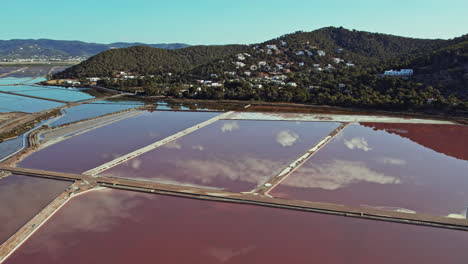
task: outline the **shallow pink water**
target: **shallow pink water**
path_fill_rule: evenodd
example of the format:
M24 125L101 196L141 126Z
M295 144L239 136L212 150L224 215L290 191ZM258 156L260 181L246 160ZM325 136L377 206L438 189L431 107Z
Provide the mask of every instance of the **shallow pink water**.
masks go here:
M100 175L128 178L137 178L162 182L192 185L198 185L225 189L236 192L245 191L250 191L280 171L324 138L331 132L338 127L340 123L326 122L304 122L272 121L245 121L221 120L147 153L102 173Z
M56 197L71 185L71 182L60 181L15 175L11 175L0 180L0 245L4 242L20 228L45 207Z
M342 134L327 145L287 178L270 193L274 196L283 198L343 204L356 207L370 207L445 216L452 215L465 215L468 204L468 161L457 157L463 157L462 151L452 151L448 147L441 148L436 145L454 146L453 141L458 141L459 144L465 144L464 148L468 149L467 140L464 136L468 129L460 126L453 128L437 125L377 124L378 128L371 124L355 124L345 129ZM435 143L429 140L430 135L434 135ZM450 133L439 133L440 131L453 131ZM444 153L436 152L443 148ZM418 136L417 131L424 134ZM453 152L453 156L446 155ZM432 150L431 145L436 147Z
M20 167L72 173L81 173L133 151L158 141L173 134L214 117L220 113L175 112L145 112L143 114L120 121L71 138L34 153L23 160L18 166Z
M392 264L396 263L453 264L466 264L468 257L468 232L374 221L262 207L213 202L114 190L101 190L78 196L68 203L4 263L13 264L46 263L111 263L115 264L126 263L209 263L291 263L300 264L321 263Z

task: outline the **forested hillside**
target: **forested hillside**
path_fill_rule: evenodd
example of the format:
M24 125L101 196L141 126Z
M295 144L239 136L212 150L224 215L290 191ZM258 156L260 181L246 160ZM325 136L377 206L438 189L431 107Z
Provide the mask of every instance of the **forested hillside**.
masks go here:
M114 49L101 53L78 65L76 65L56 75L56 78L106 77L112 76L117 71L122 71L129 72L140 75L151 75L167 73L179 73L190 70L195 67L209 62L216 59L225 57L248 49L248 46L234 45L226 46L196 46L175 50L168 50L141 46L119 49Z
M296 32L263 43L246 46L239 45L217 46L199 46L173 50L164 50L146 47L136 47L112 50L101 53L53 77L58 78L76 78L101 77L100 85L126 90L144 90L147 95L166 95L202 99L226 99L294 102L343 106L401 110L410 109L464 111L468 108L467 91L468 85L467 36L449 40L417 39L329 27L310 32ZM392 70L411 69L411 73L407 75L392 76L384 75L384 71ZM120 76L116 73L122 71L131 76Z
M143 45L153 47L165 49L176 49L188 47L188 45L179 43L167 44L155 44L133 43L126 43L122 42L107 44L89 43L78 41L68 41L44 39L32 40L34 39L16 39L12 40L0 40L0 59L31 58L78 57L89 57L110 49L117 48L124 48L134 46L139 46Z

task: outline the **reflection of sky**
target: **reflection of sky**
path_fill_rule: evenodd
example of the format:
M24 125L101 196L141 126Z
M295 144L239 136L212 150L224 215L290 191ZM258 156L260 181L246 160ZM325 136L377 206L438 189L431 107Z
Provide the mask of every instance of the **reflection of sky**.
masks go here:
M31 113L40 111L52 108L63 106L63 104L55 102L24 97L20 96L5 94L0 94L0 112L14 112L14 111Z
M139 263L273 263L347 263L352 257L359 256L359 263L464 263L466 256L467 235L462 232L441 229L340 217L264 207L214 202L114 190L98 190L73 198L68 203L16 251L7 262L12 263L133 263L137 257ZM382 258L391 249L392 258ZM385 238L376 243L375 237ZM275 232L271 230L287 230L287 232Z
M58 181L22 176L11 175L0 180L0 244L37 213L59 194L65 190L71 183L62 181Z
M372 148L368 146L368 143L364 138L360 137L355 137L351 139L350 140L344 139L344 144L348 149L352 150L357 149L355 150L360 150L367 151L372 150Z
M40 90L19 91L16 93L27 95L40 97L71 102L83 100L94 98L95 97L81 91L77 91L61 89L42 89Z
M73 173L81 173L88 170L110 161L117 155L124 155L158 141L183 130L207 120L216 116L219 113L195 112L143 112L132 117L117 121L59 142L48 147L35 152L24 159L17 165L23 167Z
M23 147L24 140L23 138L24 134L21 135L14 139L9 140L2 142L0 142L0 161L18 150L19 149Z
M419 213L430 213L444 216L457 211L465 207L468 200L468 179L466 175L468 168L468 162L438 153L400 136L383 131L376 131L364 126L355 124L349 126L341 133L283 181L280 185L273 190L272 194L297 199L308 199L313 200L320 199L325 202L353 203L353 206L366 204L399 208L415 211ZM445 197L443 202L436 197ZM289 186L296 189L287 189Z
M276 142L282 146L283 147L289 147L293 145L300 137L295 133L289 130L282 130L276 134Z
M235 130L239 129L239 125L237 121L226 121L228 122L224 122L221 128L221 130L223 133L226 132L231 132Z
M154 150L104 172L103 174L117 177L150 179L155 181L221 188L225 188L231 191L249 191L257 186L262 184L268 179L298 157L302 155L337 127L338 123L299 123L283 121L244 121L220 120L174 141L168 143ZM138 159L138 167L133 163Z
M317 164L314 166L309 166L301 168L300 171L301 175L313 175L313 178L307 177L292 177L286 181L287 185L292 187L309 188L319 188L327 190L334 190L346 187L353 183L366 182L380 184L400 184L401 182L398 177L385 174L367 167L364 162L358 162L342 160L333 160L329 162Z
M3 77L5 78L0 78L0 85L16 84L21 83L26 81L31 80L31 77L20 78L8 77Z
M62 110L63 116L59 118L50 125L53 126L57 126L82 120L92 118L111 113L138 107L140 105L124 104L113 104L85 104Z

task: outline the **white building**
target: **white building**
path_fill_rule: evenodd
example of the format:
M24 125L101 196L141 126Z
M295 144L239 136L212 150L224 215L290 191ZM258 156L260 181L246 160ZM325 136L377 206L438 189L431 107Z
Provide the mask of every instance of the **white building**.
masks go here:
M384 75L387 76L409 76L413 75L414 72L413 69L401 69L400 71L390 70L384 72Z
M100 80L101 79L97 77L94 77L86 79L91 82L96 82Z
M349 67L353 67L356 65L352 63L346 63L346 66Z
M326 52L322 50L318 50L317 53L319 56L325 56L326 54Z
M241 62L235 62L236 67L238 68L242 68L246 66L246 64Z
M302 56L306 54L302 51L297 51L295 54L298 56Z
M240 61L244 61L245 59L245 58L244 54L237 54L237 59Z
M267 45L267 47L266 45L267 49L274 50L278 50L278 49L277 45Z
M338 58L333 58L333 60L332 58L333 62L337 64L343 61L342 59Z
M286 84L289 86L292 87L297 87L297 84L294 82L290 82Z

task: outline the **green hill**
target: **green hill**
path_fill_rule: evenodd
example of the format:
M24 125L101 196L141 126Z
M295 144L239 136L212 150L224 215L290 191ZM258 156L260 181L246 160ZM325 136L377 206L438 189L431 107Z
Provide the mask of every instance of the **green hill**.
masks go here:
M230 99L293 102L387 109L436 109L445 111L454 109L466 111L468 106L467 91L467 76L468 72L467 53L467 36L448 40L416 39L382 34L328 27L310 32L297 32L258 44L249 45L197 46L175 50L165 50L147 47L135 47L111 50L99 54L82 63L56 75L56 78L104 77L99 84L123 90L142 90L151 95L170 95L201 99ZM392 77L383 75L384 71L392 69L398 70L407 68L414 69L414 74L409 76ZM138 77L131 79L119 79L117 71L124 71Z
M128 48L114 49L103 52L78 65L76 65L56 75L57 78L105 77L113 76L115 71L124 71L139 75L170 73L178 73L183 72L216 59L228 56L232 54L246 50L249 47L240 45L227 45L225 46L196 46L175 50L170 50L141 46L137 46Z

